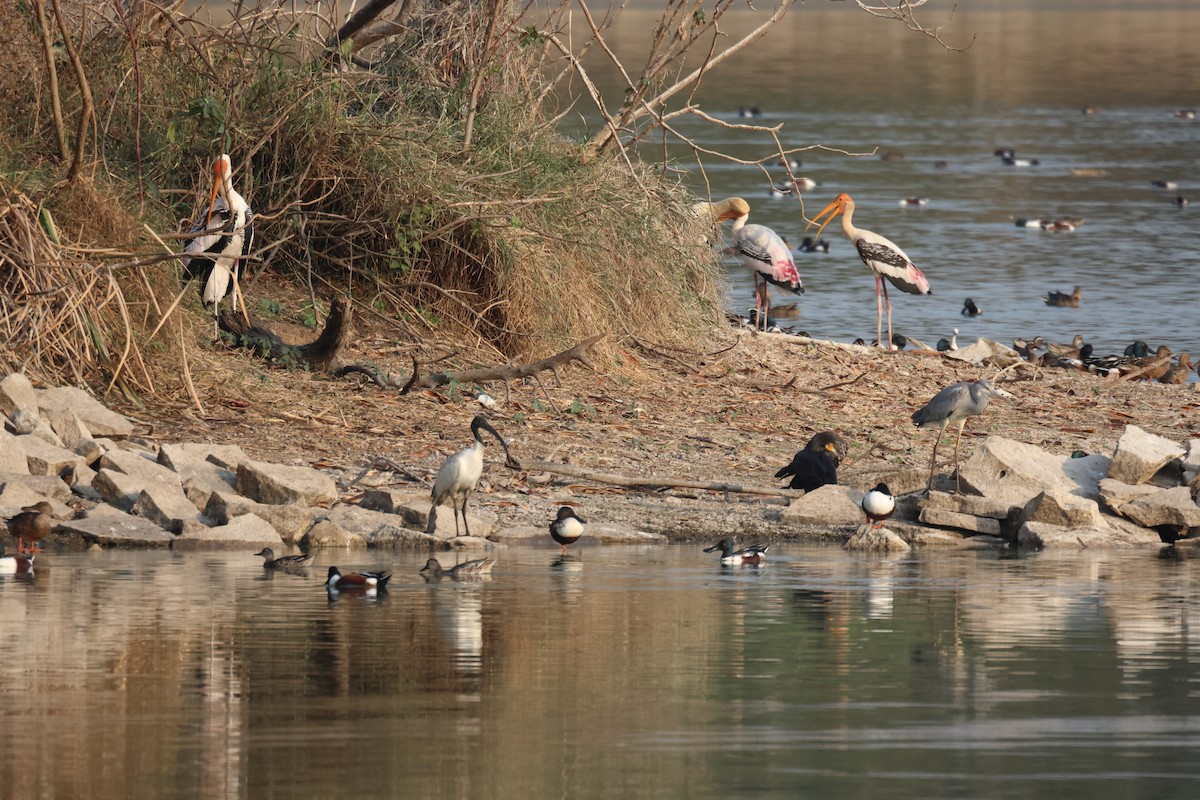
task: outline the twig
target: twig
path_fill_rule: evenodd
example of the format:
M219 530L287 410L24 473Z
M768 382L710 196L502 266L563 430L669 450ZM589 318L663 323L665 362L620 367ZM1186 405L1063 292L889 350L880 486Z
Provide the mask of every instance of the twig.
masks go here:
M578 478L611 485L641 489L675 488L696 489L715 492L799 498L805 495L803 491L722 483L658 477L634 477L609 473L596 472L584 468L532 459L522 460L512 457L512 462L507 466L524 471L538 471Z

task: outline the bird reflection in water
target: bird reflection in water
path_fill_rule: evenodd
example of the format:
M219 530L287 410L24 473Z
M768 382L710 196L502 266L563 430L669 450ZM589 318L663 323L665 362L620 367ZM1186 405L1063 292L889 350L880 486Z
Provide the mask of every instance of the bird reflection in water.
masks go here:
M483 617L482 613L484 586L480 581L449 584L432 592L435 619L439 633L452 652L452 665L456 673L464 677L477 678L482 674L483 632ZM430 584L431 589L437 584Z

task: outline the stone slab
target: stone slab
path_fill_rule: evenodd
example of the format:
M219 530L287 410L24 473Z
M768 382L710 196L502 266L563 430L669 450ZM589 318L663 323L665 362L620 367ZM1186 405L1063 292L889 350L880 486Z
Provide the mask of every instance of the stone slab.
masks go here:
M794 523L829 526L854 525L864 522L865 518L860 505L864 493L852 487L839 485L827 484L792 501L781 513L781 520Z
M336 484L330 476L310 467L282 465L256 461L244 461L236 467L236 487L238 492L258 502L275 505L289 503L295 503L306 506L327 506L337 501L338 495Z
M1022 506L982 496L933 491L919 503L921 509L933 509L980 517L986 517L1003 520L1019 512Z
M976 494L1009 504L1023 507L1040 492L1053 489L1098 501L1099 497L1098 483L1108 470L1109 458L1101 455L1074 458L1052 454L1037 446L997 436L989 436L960 467L960 475L965 488Z
M0 426L0 473L19 474L29 475L28 462L24 450L20 447L19 439Z
M229 492L212 492L202 512L217 524L226 524L235 517L252 513L262 518L272 525L284 541L290 543L298 542L317 520L318 514L311 509L297 504L279 505L262 504Z
M283 548L283 542L280 536L268 522L253 514L246 514L235 518L225 525L203 528L187 532L177 537L172 545L173 549L212 549L216 548L233 549L260 549L264 547Z
M153 523L138 517L120 512L105 506L99 506L85 518L61 522L55 529L56 534L68 538L78 538L89 544L97 544L103 547L169 547L175 537Z
M1160 469L1173 459L1182 459L1186 454L1185 448L1177 442L1145 431L1135 425L1127 425L1118 442L1116 450L1107 471L1107 477L1131 484L1140 484L1150 480Z
M174 534L182 534L196 532L211 527L211 521L201 515L193 504L182 491L156 484L149 484L143 488L131 509L133 513L158 525L168 532Z
M250 459L238 445L190 442L163 444L159 449L157 462L177 472L181 472L181 466L186 463L198 461L208 463L216 467L235 473L239 464Z
M0 490L4 489L11 484L19 485L28 488L43 497L63 502L72 498L72 492L70 486L58 476L36 476L25 474L0 473Z
M852 533L843 545L843 549L861 552L903 552L911 549L910 545L898 535L885 527L875 528L868 525L862 525Z
M83 457L67 449L53 445L33 435L16 437L20 447L25 452L29 473L35 475L63 477L69 484L72 480L76 466L87 466Z
M1188 487L1182 486L1170 489L1161 489L1125 504L1121 507L1121 514L1143 527L1153 527L1167 525L1178 527L1200 527L1200 508L1194 500Z
M1000 521L991 517L984 517L934 508L925 507L921 510L919 521L925 524L982 534L995 535L1000 535L1001 531Z
M368 544L366 537L360 534L349 532L330 520L322 519L315 523L302 537L301 543L306 552L313 549L326 548L366 548Z
M110 410L99 401L83 390L71 387L56 387L36 391L38 407L44 411L66 408L74 410L93 437L103 437L121 438L130 436L133 431L132 423L124 416Z
M1041 493L1031 500L1021 512L1020 522L1034 521L1070 528L1099 528L1105 525L1097 501L1065 493L1059 490L1048 490Z
M1160 537L1153 531L1146 529L1121 528L1114 526L1095 529L1075 529L1035 522L1027 522L1018 530L1018 547L1044 549L1070 549L1075 550L1099 548L1104 549L1128 549L1140 547L1161 547Z
M17 411L21 409L38 410L36 391L28 379L23 373L11 373L0 380L0 413L9 418Z

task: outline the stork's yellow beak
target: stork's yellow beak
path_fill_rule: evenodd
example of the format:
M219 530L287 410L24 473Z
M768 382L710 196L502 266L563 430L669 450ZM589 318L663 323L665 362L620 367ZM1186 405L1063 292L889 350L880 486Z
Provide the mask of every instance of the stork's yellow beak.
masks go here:
M839 197L826 206L823 210L813 217L806 229L811 228L812 224L820 224L814 238L818 238L823 230L837 215L843 211L843 205L840 197Z
M216 199L219 193L223 193L224 182L223 161L219 159L213 164L213 175L212 188L210 196L210 203L205 218L204 225L206 229L212 226L210 220L212 214Z

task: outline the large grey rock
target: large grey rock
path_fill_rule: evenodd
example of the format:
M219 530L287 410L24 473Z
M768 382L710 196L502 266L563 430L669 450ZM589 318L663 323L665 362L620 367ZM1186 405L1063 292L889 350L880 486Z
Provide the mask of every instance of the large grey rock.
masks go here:
M646 532L615 524L593 522L585 526L584 536L578 541L581 543L592 542L600 544L667 544L669 541L667 537L661 534ZM542 530L548 542L554 544L553 540L549 538L548 526Z
M1049 490L1041 493L1032 499L1025 507L1021 515L1021 522L1033 521L1071 528L1100 528L1105 526L1098 503L1093 500L1065 493L1059 490Z
M85 391L71 387L55 387L36 392L38 406L44 412L54 409L70 408L76 413L93 436L121 438L131 435L133 431L132 423L124 416L110 410Z
M0 381L0 412L5 416L10 417L17 411L21 409L38 410L36 391L24 373L11 373Z
M304 506L329 505L338 499L337 487L332 478L316 469L299 466L279 465L255 461L244 461L237 466L236 486L240 493L261 503L274 504L297 503Z
M369 545L365 536L347 531L332 521L324 519L314 524L303 536L301 543L306 551L318 548L365 548Z
M204 515L218 524L226 524L232 519L245 514L253 513L271 524L285 542L292 543L299 541L317 520L317 514L311 509L297 504L273 505L258 503L242 496L227 492L212 492L203 510Z
M94 464L104 454L102 449L73 409L56 409L48 409L44 414L52 429L59 439L63 447L82 456L87 464Z
M390 526L403 527L403 520L397 515L375 511L356 506L335 506L324 513L325 519L332 522L347 531L364 536L383 526Z
M364 494L359 504L364 508L391 514L397 514L406 517L406 524L423 526L426 518L414 512L412 508L420 506L424 502L426 516L430 498L430 491L417 491L407 490L401 491L375 488L367 490Z
M910 494L924 490L927 482L928 473L926 468L918 466L905 468L888 472L863 476L858 478L845 481L845 484L865 493L881 482L885 483L894 497L898 499Z
M982 496L933 491L925 498L920 501L919 505L922 510L931 509L994 519L1005 519L1014 514L1019 512L1022 506Z
M382 525L369 533L364 538L370 547L387 547L399 549L434 550L448 550L447 540L415 530L389 525Z
M1075 550L1095 548L1113 549L1158 546L1162 543L1157 533L1145 529L1110 526L1102 528L1075 529L1035 522L1026 522L1018 532L1018 547L1053 549L1070 549Z
M211 521L202 516L193 504L181 490L157 484L148 484L141 491L132 508L133 513L157 524L165 530L174 534L189 533L211 527Z
M1098 485L1102 500L1106 507L1119 514L1124 505L1147 495L1162 491L1157 487L1150 486L1143 484L1134 486L1112 478L1103 478Z
M11 485L17 485L29 489L43 497L63 502L72 498L72 492L70 486L60 478L56 476L37 476L15 473L0 473L0 490L4 490Z
M781 519L796 523L828 526L853 525L864 522L865 518L860 505L864 493L849 486L828 484L806 493L801 497L794 500L781 512Z
M185 442L184 443L164 444L159 449L157 461L161 464L181 473L183 465L190 465L197 461L206 462L214 466L235 473L238 465L244 461L250 460L242 449L238 445Z
M107 502L120 509L127 511L131 509L148 483L140 478L128 475L117 470L101 468L91 482L92 488Z
M225 525L194 530L178 536L172 546L176 549L246 548L250 549L266 547L280 548L284 545L281 537L269 523L253 514L247 514L235 518Z
M85 518L61 522L55 532L67 538L77 538L88 544L96 544L106 547L114 546L131 547L168 547L176 537L153 523L139 517L123 513L106 506L99 506Z
M179 476L185 494L199 508L203 508L214 492L233 493L236 485L236 473L207 460L208 451L204 449L186 449L176 445L164 445L158 452L157 463L169 469Z
M1108 477L1130 484L1140 484L1149 480L1165 465L1171 460L1183 457L1187 451L1179 444L1169 439L1149 433L1134 425L1127 425L1119 441L1107 472Z
M1054 455L1036 446L992 435L986 439L960 467L960 474L963 484L976 493L994 500L1023 507L1041 491L1055 490L1093 499L1099 499L1097 484L1109 466L1109 458L1099 455L1076 458Z
M1200 510L1187 487L1178 487L1170 489L1161 489L1135 500L1125 503L1121 508L1121 513L1136 523L1145 527L1153 527L1163 525L1195 527L1200 526Z
M468 506L467 523L464 527L460 516L458 530L456 531L454 510L450 505L438 507L436 526L432 534L444 539L453 539L458 534L465 535L468 528L472 536L485 538L493 534L498 526L498 519L488 512ZM398 515L402 517L407 525L414 525L421 530L425 529L430 509L432 505L429 497L406 503L397 510Z
M14 430L19 435L36 437L47 443L57 447L63 447L64 443L41 414L34 410L28 409L20 409L14 413L10 419Z
M979 516L936 508L925 507L920 512L919 521L925 524L965 531L972 533L992 535L1001 535L1001 522L993 517Z
M20 447L25 453L29 472L34 475L55 476L62 478L69 483L74 481L74 473L77 466L86 466L84 458L76 453L53 445L33 435L16 437Z
M524 544L537 544L546 543L555 547L560 547L550 537L547 526L512 526L508 527L502 527L495 531L489 538L495 541Z
M19 443L19 439L0 427L0 473L21 474L29 474L29 470L27 458Z
M107 450L99 461L100 471L107 469L121 472L147 485L158 484L182 491L182 485L179 475L148 457L137 452L117 448Z
M865 552L901 552L911 550L910 545L902 538L885 527L875 528L868 525L862 525L852 534L843 545L846 550Z
M1190 439L1187 446L1187 451L1182 464L1184 472L1184 479L1185 483L1193 480L1200 472L1200 439Z

